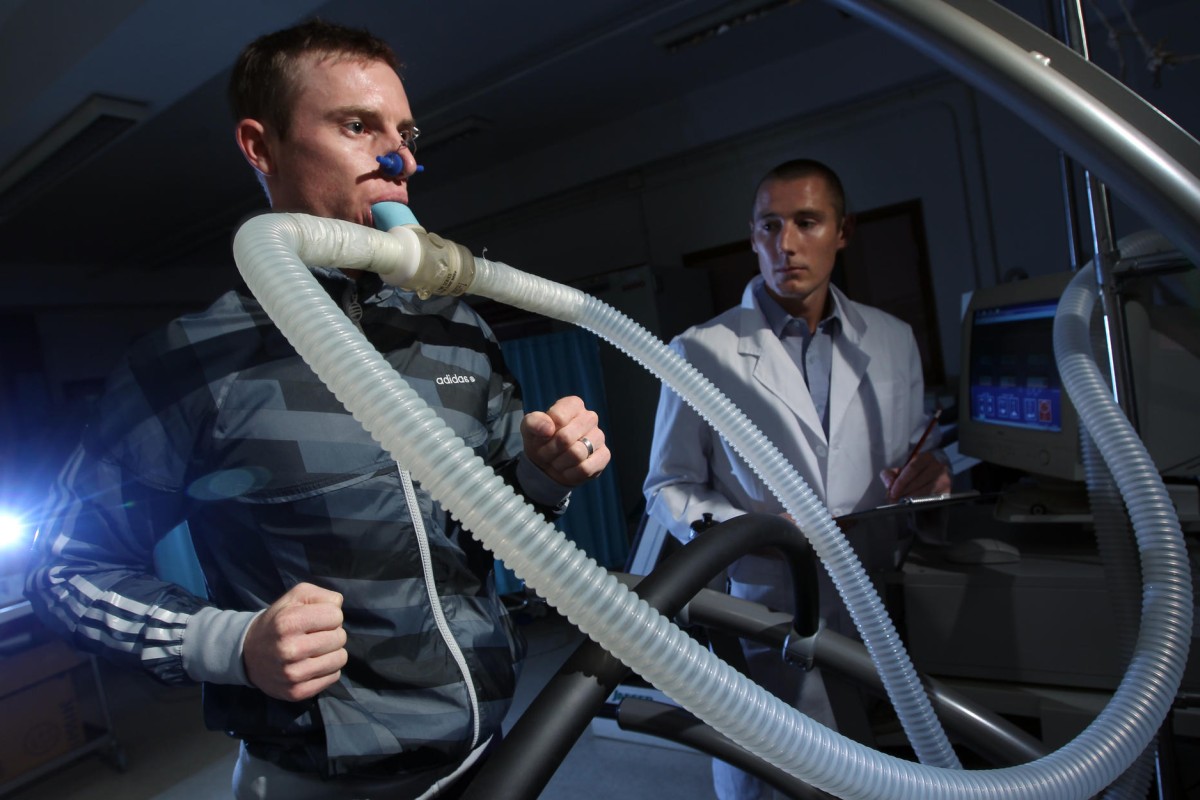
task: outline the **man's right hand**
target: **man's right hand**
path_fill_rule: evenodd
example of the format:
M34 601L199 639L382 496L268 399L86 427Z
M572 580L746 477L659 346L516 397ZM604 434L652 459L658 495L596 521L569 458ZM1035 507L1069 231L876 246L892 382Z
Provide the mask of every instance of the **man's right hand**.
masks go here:
M299 583L254 619L246 633L242 655L247 676L254 686L276 699L294 701L310 698L338 680L348 657L344 647L348 637L343 628L342 595L307 583Z

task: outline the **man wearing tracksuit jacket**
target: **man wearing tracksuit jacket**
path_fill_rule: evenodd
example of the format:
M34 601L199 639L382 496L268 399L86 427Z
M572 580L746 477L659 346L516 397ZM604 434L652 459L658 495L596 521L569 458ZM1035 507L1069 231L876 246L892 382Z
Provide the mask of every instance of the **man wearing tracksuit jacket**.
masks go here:
M243 286L198 314L182 317L136 343L110 377L80 444L60 475L34 546L26 592L40 618L81 648L142 670L167 683L203 682L206 725L242 739L233 792L239 798L454 797L495 739L513 695L523 645L493 587L490 557L353 418L303 361ZM371 205L387 200L407 203L417 132L391 49L368 33L317 21L259 38L243 52L230 83L238 143L277 211L297 211L371 225ZM610 459L595 415L577 398L563 398L545 412L526 413L491 332L469 307L453 298L424 298L385 285L372 273L315 268L317 280L393 367L478 455L547 515L561 512L571 488L599 475ZM186 522L205 579L203 598L154 574L155 544ZM391 152L404 160L399 176L382 171L376 157Z

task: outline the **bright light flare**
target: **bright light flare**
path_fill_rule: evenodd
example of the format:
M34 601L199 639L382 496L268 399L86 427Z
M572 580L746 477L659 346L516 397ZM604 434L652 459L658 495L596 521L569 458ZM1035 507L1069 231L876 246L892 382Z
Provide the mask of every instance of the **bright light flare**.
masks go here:
M19 516L8 512L0 512L0 549L16 546L23 541L27 523Z

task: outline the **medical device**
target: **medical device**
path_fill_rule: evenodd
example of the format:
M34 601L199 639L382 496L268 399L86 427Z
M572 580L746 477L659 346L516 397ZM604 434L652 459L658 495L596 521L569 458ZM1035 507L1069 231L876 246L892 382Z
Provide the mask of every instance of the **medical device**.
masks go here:
M1085 480L1078 415L1062 384L1053 350L1053 324L1060 297L1074 273L1061 272L983 288L973 292L962 322L962 363L959 396L958 442L961 454L1037 476L1080 482ZM1200 406L1200 273L1163 239L1157 250L1118 262L1118 314L1113 316L1130 347L1130 388L1139 434L1162 475L1192 482L1200 473L1200 427L1192 423L1196 408Z
M380 166L380 170L386 175L390 177L395 177L401 175L405 168L403 158L399 152L394 151L377 157L376 159ZM423 172L425 168L424 165L418 164L415 169L415 173Z
M964 455L1031 474L1073 481L1083 481L1078 415L1063 386L1053 351L1053 326L1059 300L1073 273L1059 273L975 290L963 317L958 430L959 451Z

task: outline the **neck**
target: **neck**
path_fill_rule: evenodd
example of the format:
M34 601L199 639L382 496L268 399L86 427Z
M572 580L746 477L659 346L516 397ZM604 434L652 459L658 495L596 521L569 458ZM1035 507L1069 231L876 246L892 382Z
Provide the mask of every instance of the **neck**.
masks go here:
M815 332L818 324L831 313L833 301L828 285L804 297L779 297L768 288L768 292L789 315L805 322L810 333Z

